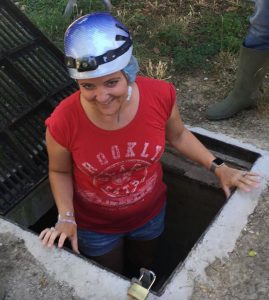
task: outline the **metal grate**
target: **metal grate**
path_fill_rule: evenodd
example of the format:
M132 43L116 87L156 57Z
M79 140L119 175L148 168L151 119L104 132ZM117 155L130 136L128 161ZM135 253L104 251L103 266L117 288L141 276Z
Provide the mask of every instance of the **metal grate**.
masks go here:
M17 47L22 46L29 43L34 40L34 36L28 29L28 28L23 26L23 24L20 24L20 20L16 18L16 16L12 14L10 14L10 9L1 3L0 14L1 23L0 24L0 51L3 52L9 51Z
M53 53L46 50L44 46L38 46L24 53L23 53L14 60L13 61L13 65L17 68L18 72L27 74L27 77L43 95L56 88L69 81L69 77L66 72L65 68L54 60Z
M0 214L5 215L28 194L34 189L36 185L47 177L47 157L44 136L45 130L44 121L50 114L56 105L64 98L74 92L77 88L75 82L70 80L64 65L63 55L25 16L11 1L1 0L0 5Z

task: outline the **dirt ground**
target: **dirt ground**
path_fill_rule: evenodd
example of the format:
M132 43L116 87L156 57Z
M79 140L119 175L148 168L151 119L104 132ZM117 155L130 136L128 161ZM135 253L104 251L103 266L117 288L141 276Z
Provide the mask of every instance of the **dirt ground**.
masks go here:
M39 299L50 300L62 300L79 300L80 298L73 296L73 290L63 283L56 282L55 279L47 274L45 267L40 264L27 250L23 241L7 233L8 234L0 234L0 272L1 276L0 285L0 300L35 300Z
M267 89L263 101L258 105L258 109L245 110L244 112L240 113L233 118L216 122L208 121L205 116L205 113L208 106L224 98L228 92L233 83L232 81L227 84L222 84L222 76L221 71L217 72L197 72L198 73L181 78L179 77L176 81L176 86L178 90L178 103L184 123L185 123L194 127L200 127L215 132L220 132L222 133L238 139L243 142L252 144L259 148L269 150L269 93ZM269 78L266 78L265 82L265 86L268 86Z

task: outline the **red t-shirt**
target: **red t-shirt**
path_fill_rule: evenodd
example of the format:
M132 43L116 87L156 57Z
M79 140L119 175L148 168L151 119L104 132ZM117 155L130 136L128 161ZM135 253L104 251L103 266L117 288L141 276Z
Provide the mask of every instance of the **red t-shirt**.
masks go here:
M78 228L107 233L119 233L131 231L143 225L159 213L165 202L166 187L162 179L162 169L159 161L165 146L165 129L166 123L170 116L175 100L175 90L172 84L159 80L139 76L136 81L139 90L140 98L138 110L133 120L127 125L121 129L109 131L96 127L87 117L80 103L80 92L78 91L62 101L46 121L47 126L51 134L56 141L71 152L73 161L74 207Z

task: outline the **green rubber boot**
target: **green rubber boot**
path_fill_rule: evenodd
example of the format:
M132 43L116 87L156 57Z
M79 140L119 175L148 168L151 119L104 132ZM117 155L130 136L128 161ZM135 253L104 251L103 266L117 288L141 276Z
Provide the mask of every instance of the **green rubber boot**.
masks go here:
M210 120L219 120L226 119L231 117L237 113L245 109L251 108L256 106L259 99L261 99L263 94L262 87L263 80L268 68L269 62L269 50L258 50L242 46L241 48L239 65L237 73L237 78L233 90L229 94L224 100L209 107L206 113L206 117Z

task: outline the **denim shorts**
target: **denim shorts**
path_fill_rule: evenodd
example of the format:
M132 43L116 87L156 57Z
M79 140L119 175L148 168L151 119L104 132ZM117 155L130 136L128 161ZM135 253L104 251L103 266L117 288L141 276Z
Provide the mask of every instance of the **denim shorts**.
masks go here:
M78 229L78 241L79 249L81 253L87 256L100 256L105 254L113 250L117 245L122 238L126 238L136 240L151 240L161 235L164 229L165 204L160 213L144 225L132 231L125 233L115 234L99 233L82 229Z

